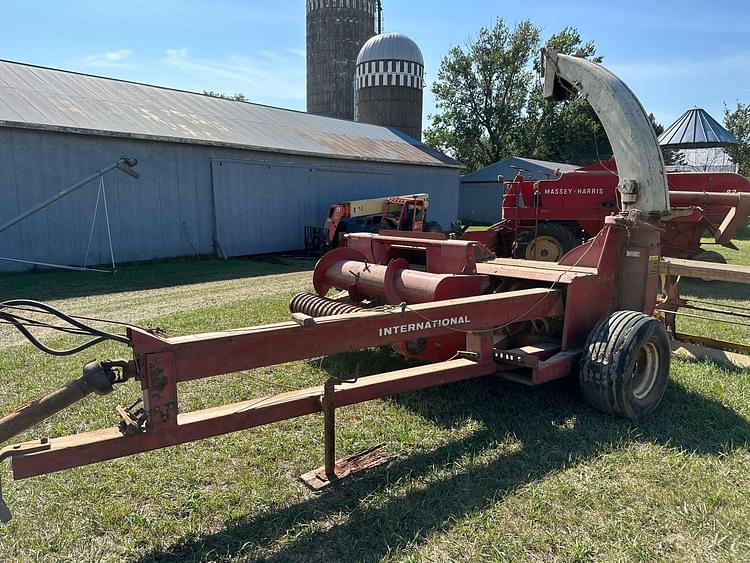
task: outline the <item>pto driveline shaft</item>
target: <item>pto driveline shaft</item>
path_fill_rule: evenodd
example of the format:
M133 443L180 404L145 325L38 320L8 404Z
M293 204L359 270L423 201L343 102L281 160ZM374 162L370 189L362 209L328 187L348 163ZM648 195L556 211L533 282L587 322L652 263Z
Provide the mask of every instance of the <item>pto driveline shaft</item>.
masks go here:
M62 387L45 396L32 401L6 416L0 420L0 444L29 429L77 402L93 392L99 395L105 395L113 390L112 382L99 362L91 362L83 368L83 376L78 379L71 381Z

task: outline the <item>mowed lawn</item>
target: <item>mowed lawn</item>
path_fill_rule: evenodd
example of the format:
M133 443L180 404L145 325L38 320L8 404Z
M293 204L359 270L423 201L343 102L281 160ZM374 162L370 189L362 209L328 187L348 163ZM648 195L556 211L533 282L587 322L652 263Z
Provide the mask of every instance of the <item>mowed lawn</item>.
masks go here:
M337 446L341 456L383 442L395 460L320 494L309 493L297 476L322 464L322 419L311 416L119 460L16 482L11 481L7 464L0 469L4 494L15 513L14 521L0 529L0 561L355 561L413 561L750 560L750 372L675 358L665 400L656 413L638 422L604 416L582 404L574 382L564 381L531 389L490 377L339 409ZM295 292L309 289L312 262L296 259L169 263L127 267L116 277L93 274L46 273L0 277L0 298L39 298L71 311L159 326L176 335L287 320L289 299ZM309 362L299 362L180 386L181 409L189 410L322 383L330 373L360 377L409 365L402 358L384 351L368 351ZM68 359L51 358L0 330L0 415L80 374L81 366L92 358L127 357L128 349L110 344ZM91 397L20 438L57 436L116 424L115 405L131 403L140 393L133 381L105 398ZM685 288L693 296L750 305L750 290L696 281ZM750 264L750 241L743 240L741 253L725 252L730 260ZM748 330L737 327L714 333L750 343ZM705 329L693 322L681 326L694 332Z

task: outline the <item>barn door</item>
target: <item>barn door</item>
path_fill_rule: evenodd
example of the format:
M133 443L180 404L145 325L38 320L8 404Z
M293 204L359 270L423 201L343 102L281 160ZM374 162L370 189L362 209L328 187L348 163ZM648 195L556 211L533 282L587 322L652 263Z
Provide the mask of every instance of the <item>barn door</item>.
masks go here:
M389 170L382 171L360 163L337 166L309 166L293 163L280 163L256 160L213 158L212 165L215 249L218 255L227 257L299 250L304 249L304 227L308 225L322 226L328 206L338 201L379 197L393 195L392 175Z
M214 240L217 254L228 257L296 250L304 248L303 225L308 215L306 211L311 207L310 194L308 187L310 172L309 167L236 159L213 159L212 164L213 198L214 206Z

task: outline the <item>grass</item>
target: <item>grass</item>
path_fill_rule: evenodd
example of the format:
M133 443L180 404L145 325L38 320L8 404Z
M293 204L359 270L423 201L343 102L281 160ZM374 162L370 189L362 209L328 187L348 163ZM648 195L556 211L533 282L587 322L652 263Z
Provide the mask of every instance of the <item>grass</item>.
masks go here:
M738 305L750 309L750 286L717 282L704 282L700 280L684 280L680 293L687 298L707 300L711 302L733 305ZM697 318L682 317L678 323L678 330L707 337L750 344L750 326L735 326L712 322L716 315L692 312L704 318ZM750 225L746 225L738 234L735 242L739 249L738 251L723 248L716 245L710 245L711 239L704 239L703 248L716 250L723 254L729 264L750 265Z
M316 496L305 489L296 477L322 463L322 417L311 416L115 461L16 482L10 481L7 466L0 469L4 493L16 516L0 533L0 561L352 561L536 561L630 560L729 561L750 560L750 372L674 358L670 384L664 402L655 414L636 423L604 416L583 405L573 383L564 381L531 390L490 377L345 408L338 411L338 450L343 455L384 441L396 461ZM161 325L175 334L257 324L288 318L288 298L309 285L308 262L284 260L170 263L125 268L118 277L44 273L0 279L0 294L51 300L61 307L131 316L139 322ZM181 385L181 409L194 409L322 382L329 373L365 375L407 366L404 360L383 350L338 355L323 362L300 362ZM61 360L42 355L28 345L9 342L0 348L0 414L76 376L92 354ZM131 402L139 391L130 383L106 398L89 398L22 437L56 436L115 424L114 405ZM716 284L694 283L687 288L692 295L714 295ZM105 344L95 351L100 358L127 355L127 350ZM750 241L744 240L738 258L750 264ZM721 299L746 300L746 295L726 294Z

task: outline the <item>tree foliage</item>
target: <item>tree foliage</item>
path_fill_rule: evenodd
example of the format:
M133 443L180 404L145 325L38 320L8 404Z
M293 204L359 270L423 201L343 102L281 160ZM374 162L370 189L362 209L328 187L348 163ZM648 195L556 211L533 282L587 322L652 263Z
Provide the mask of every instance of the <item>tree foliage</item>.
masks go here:
M750 104L744 104L738 101L736 109L730 110L725 104L725 111L724 124L728 131L733 134L739 143L724 149L729 155L734 163L738 165L740 173L746 176L750 176Z
M201 93L210 96L229 100L240 101L244 102L248 101L246 97L243 93L227 94L218 92L211 90L205 90Z
M541 80L537 78L532 85L525 120L514 145L513 150L520 155L527 155L532 158L579 164L585 164L610 158L612 153L606 134L598 118L590 105L576 93L569 102L562 104L543 99L542 92L543 88ZM584 43L578 31L573 28L565 28L560 32L551 36L547 41L545 47L549 50L589 59L599 64L603 57L597 56L595 45L591 42ZM533 64L535 77L540 76L541 68L541 59L536 57Z
M442 62L432 89L436 99L437 114L432 117L432 125L424 132L427 143L452 155L474 170L511 155L584 164L609 158L611 150L600 122L588 104L577 95L566 104L554 104L543 99L539 74L540 64L541 31L528 20L519 23L511 30L502 19L498 19L493 28L482 28L477 37L463 48L453 47ZM545 46L563 53L584 57L597 62L601 61L592 42L584 42L576 28L566 28L547 39Z

